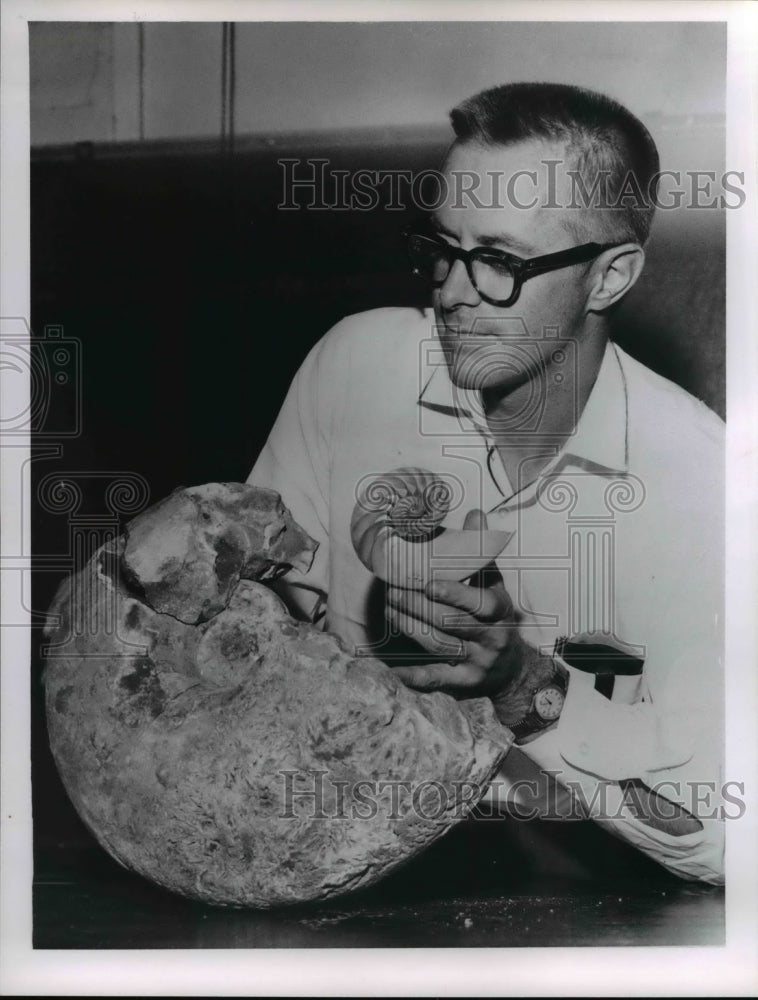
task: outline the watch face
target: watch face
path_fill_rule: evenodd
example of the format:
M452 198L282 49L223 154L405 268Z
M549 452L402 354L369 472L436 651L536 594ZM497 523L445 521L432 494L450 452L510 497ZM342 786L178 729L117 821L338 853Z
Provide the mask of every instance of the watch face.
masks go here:
M558 718L561 713L565 699L563 691L556 686L549 686L537 692L534 698L534 711L538 714L540 718L546 721L552 721Z

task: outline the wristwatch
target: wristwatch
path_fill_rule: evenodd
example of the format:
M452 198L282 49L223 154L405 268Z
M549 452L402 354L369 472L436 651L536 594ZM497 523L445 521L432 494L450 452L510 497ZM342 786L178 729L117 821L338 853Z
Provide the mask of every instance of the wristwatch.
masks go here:
M567 669L555 659L552 659L553 671L551 675L540 682L539 686L533 690L530 708L521 720L509 725L516 739L517 745L528 737L540 732L559 719L563 708L568 688L569 674Z

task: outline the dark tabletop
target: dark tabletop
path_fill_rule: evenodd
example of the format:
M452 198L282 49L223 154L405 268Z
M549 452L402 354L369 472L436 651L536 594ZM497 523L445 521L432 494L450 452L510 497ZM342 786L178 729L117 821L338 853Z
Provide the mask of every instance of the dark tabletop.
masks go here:
M467 947L633 945L715 945L724 944L724 893L720 888L680 880L588 822L516 822L492 819L467 821L379 885L326 904L267 911L216 908L176 897L118 866L95 842L83 836L68 842L39 839L36 852L34 888L34 948L78 949L173 948Z

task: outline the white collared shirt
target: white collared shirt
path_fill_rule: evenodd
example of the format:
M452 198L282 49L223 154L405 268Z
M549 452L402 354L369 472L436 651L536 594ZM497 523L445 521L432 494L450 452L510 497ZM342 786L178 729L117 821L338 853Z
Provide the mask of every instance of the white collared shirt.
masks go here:
M277 490L299 524L321 544L310 572L287 577L287 598L304 616L317 617L320 594L326 602L326 627L354 645L357 655L376 655L392 665L396 641L387 635L382 586L357 558L350 537L350 520L359 490L370 478L400 467L419 467L435 473L450 485L454 500L444 525L459 528L468 509L485 510L489 527L506 530L511 538L496 562L519 614L523 639L550 655L559 636L609 645L645 661L641 675L616 677L612 699L595 691L593 675L569 666L569 690L558 726L509 754L492 794L519 800L513 783L523 778L525 757L583 798L592 817L681 876L715 882L723 880L722 757L724 455L722 422L706 406L609 343L592 391L569 441L544 440L551 460L535 482L515 495L496 450L477 393L460 390L451 383L430 310L380 309L343 319L312 349L293 381L279 415L248 482ZM676 837L635 820L623 807L619 782L634 778L696 815L703 825L699 832ZM533 435L546 388L537 384L515 431ZM553 377L573 362L564 349L545 377ZM525 339L520 349L527 353L535 348Z

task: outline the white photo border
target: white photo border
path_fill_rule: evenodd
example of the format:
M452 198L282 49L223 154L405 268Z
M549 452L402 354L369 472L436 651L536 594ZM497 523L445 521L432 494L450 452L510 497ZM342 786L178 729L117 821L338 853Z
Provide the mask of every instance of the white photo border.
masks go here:
M746 814L727 831L726 946L697 947L401 949L357 949L36 951L31 948L32 908L29 663L29 633L23 628L0 629L2 648L2 805L0 889L0 990L3 995L362 995L540 995L753 996L758 986L758 885L756 804L758 688L756 626L758 599L758 302L755 291L758 262L755 215L758 9L750 2L581 2L446 2L442 0L390 0L346 3L321 0L143 0L137 5L117 0L4 0L2 24L0 315L30 318L28 50L27 30L29 21L401 21L405 20L630 21L727 21L727 167L745 171L745 210L729 213L727 236L727 409L728 415L727 568L727 775L745 783ZM28 551L28 517L21 517L18 495L30 496L25 445L1 448L2 551ZM23 613L4 573L2 580L2 618L18 621ZM23 410L23 392L14 381L13 413Z

